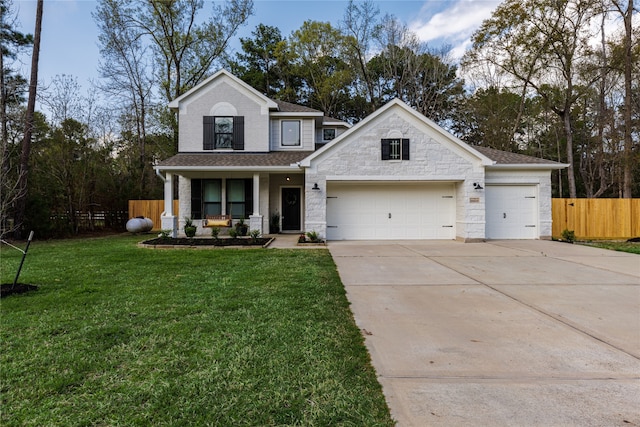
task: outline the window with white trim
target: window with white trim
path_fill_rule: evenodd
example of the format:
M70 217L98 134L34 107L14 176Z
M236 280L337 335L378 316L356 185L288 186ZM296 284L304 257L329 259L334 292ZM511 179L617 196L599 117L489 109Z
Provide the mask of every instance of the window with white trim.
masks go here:
M301 141L300 132L301 126L299 120L283 120L281 123L281 146L301 146Z

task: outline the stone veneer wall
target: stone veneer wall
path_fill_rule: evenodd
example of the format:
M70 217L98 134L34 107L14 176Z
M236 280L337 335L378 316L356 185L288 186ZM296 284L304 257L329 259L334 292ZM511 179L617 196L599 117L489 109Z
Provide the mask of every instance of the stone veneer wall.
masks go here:
M398 107L402 112L396 113L392 108L335 146L326 154L322 154L311 162L311 167L307 168L305 192L306 196L305 230L316 230L322 237L326 237L326 198L327 181L336 180L365 180L369 179L391 181L409 180L414 181L449 181L456 182L456 236L463 240L475 240L484 238L484 195L473 188L473 182L484 183L484 169L479 161L450 141L443 141L444 137L408 113ZM410 161L381 161L381 139L390 137L410 138ZM312 190L314 183L318 184L320 190ZM478 202L470 202L471 198L479 198Z

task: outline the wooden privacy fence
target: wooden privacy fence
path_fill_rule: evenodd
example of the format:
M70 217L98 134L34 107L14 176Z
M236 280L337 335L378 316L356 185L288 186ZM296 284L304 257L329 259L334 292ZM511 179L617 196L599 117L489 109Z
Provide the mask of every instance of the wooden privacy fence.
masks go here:
M154 225L153 230L161 230L161 215L164 210L164 200L129 200L128 204L129 218L134 218L140 216L152 219ZM179 217L179 202L174 199L173 208L174 215Z
M553 237L561 237L562 231L566 229L574 231L577 239L626 239L634 237L640 237L640 199L552 199L552 217L553 221L552 230Z

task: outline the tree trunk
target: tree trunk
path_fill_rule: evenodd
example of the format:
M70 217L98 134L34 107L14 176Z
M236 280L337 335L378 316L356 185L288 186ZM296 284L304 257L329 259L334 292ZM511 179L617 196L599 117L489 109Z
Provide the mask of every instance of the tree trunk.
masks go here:
M571 127L570 112L565 109L563 116L562 114L563 119L564 129L566 140L567 161L568 165L567 171L568 175L569 197L572 198L576 198L577 197L575 177L575 172L573 154L573 136Z
M623 185L623 198L632 198L632 145L633 143L631 134L632 120L631 109L632 111L632 30L633 0L628 0L626 13L623 15L625 30L624 48L625 52L625 62L624 77L625 83L624 114L624 162L623 166L624 170Z
M38 66L40 46L41 32L43 9L43 0L37 0L36 18L34 38L28 101L25 121L24 132L20 162L20 169L18 183L19 194L16 203L15 226L15 236L18 240L22 238L22 228L25 218L28 187L28 176L31 141L34 124L34 116L36 97L38 73Z
M1 128L2 159L2 173L0 174L5 180L8 175L8 171L9 167L8 158L9 151L8 146L8 128L7 109L6 105L7 101L7 90L5 86L4 54L0 54L0 100Z

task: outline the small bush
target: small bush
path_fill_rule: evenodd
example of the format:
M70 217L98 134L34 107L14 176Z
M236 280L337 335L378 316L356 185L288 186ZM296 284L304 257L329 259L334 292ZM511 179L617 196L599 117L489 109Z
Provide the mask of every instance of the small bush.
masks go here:
M562 238L562 240L567 242L570 243L574 243L576 239L575 236L575 232L572 230L564 229L561 234Z
M261 233L260 230L254 229L255 230L251 230L249 234L253 242L256 242L258 238L259 238Z
M306 237L308 238L310 242L315 243L321 242L320 241L320 239L318 233L314 230L306 233Z
M211 236L216 240L220 239L219 238L220 228L218 227L212 227L211 232Z
M238 231L236 229L232 228L229 231L229 236L232 238L237 238L238 235Z

